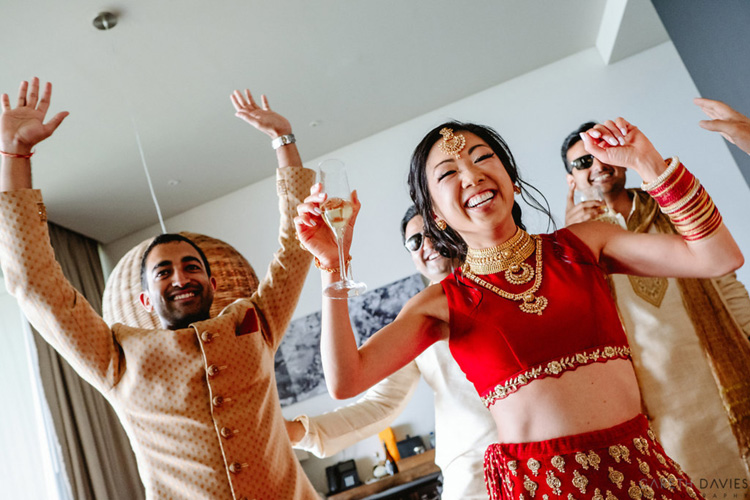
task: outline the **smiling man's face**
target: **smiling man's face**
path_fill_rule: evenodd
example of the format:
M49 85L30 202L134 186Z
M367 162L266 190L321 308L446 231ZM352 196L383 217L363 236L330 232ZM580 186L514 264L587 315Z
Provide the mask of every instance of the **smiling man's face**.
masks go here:
M594 157L590 167L586 169L580 170L572 168L572 172L568 174L568 178L573 180L577 189L583 190L589 187L596 186L600 188L602 193L605 197L619 194L624 189L626 181L626 168L608 165L600 162ZM566 156L569 166L572 161L590 154L585 149L582 141L578 141L568 149Z
M411 257L417 270L433 282L439 282L451 272L451 261L439 254L432 244L430 239L423 237L421 247L415 250L410 252ZM423 219L420 215L416 215L407 223L403 239L407 240L416 233L424 233L424 226Z
M191 323L209 318L216 282L214 278L209 276L200 255L192 245L183 241L174 241L154 246L147 258L145 270L148 289L141 293L140 300L146 310L155 311L165 328L172 330L188 327Z

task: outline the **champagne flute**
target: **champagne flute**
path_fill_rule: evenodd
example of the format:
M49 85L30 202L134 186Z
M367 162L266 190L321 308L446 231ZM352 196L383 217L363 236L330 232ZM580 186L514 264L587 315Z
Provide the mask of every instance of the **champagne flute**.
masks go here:
M576 191L576 203L587 201L598 201L604 204L604 209L600 215L594 219L617 225L619 224L616 214L607 204L601 187L597 185L592 185Z
M368 289L364 283L353 281L351 274L351 266L347 266L343 248L345 228L353 213L353 206L345 168L343 162L334 159L325 160L319 164L320 178L323 189L327 196L326 200L321 206L323 218L335 235L338 248L340 272L340 280L328 285L323 292L326 296L334 298L346 298L360 295Z

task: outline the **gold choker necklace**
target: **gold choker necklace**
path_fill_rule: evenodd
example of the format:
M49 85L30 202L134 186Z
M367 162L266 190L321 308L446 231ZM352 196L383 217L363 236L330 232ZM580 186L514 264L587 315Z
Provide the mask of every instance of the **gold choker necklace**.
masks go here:
M465 263L461 267L462 273L470 280L504 298L515 301L522 301L519 307L523 312L541 315L548 304L548 298L541 296L535 296L542 283L542 243L541 238L531 236L519 228L516 234L511 239L499 246L478 251L469 249ZM510 293L480 278L475 274L492 274L505 270L505 278L512 284L524 284L536 278L530 289L521 293ZM532 269L530 265L523 262L536 251L536 270ZM489 269L497 269L496 271L484 272ZM518 249L515 253L512 248Z
M505 277L508 282L518 285L528 283L534 276L534 271L532 267L524 262L533 254L535 246L533 237L519 227L515 234L510 239L498 246L479 250L469 248L465 261L471 273L481 275L493 274L505 271Z

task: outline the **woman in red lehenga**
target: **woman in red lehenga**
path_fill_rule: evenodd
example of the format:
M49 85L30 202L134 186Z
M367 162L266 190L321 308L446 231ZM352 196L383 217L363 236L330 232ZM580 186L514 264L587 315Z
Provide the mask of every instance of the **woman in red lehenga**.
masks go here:
M420 142L413 155L409 179L412 198L426 221L425 231L442 252L465 263L440 284L432 285L410 300L396 319L358 349L349 320L346 300L323 298L321 348L328 389L336 399L354 396L409 362L433 342L448 339L452 353L490 411L498 428L498 443L487 449L485 460L485 483L492 499L655 499L701 498L697 488L660 447L641 412L639 391L627 341L606 281L606 273L628 273L648 276L707 277L723 275L743 265L743 256L704 189L676 158L665 161L639 129L620 118L594 127L582 136L587 151L604 163L632 168L642 177L646 189L670 217L682 235L636 234L603 222L585 222L544 235L528 235L521 221L521 210L513 197L525 191L508 147L492 128L453 122L436 127ZM318 185L300 208L296 224L300 241L314 254L325 285L338 279L338 258L336 243L321 218L319 207L324 198ZM359 205L354 195L355 215Z

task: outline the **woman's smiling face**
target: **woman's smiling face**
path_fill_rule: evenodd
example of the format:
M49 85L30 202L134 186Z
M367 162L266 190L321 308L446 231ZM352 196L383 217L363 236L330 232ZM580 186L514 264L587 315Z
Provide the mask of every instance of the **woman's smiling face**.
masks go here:
M455 131L456 135L462 134L466 141L465 147L460 151L460 158L442 151L440 147L442 140L435 143L430 150L426 163L426 174L428 186L435 213L440 218L444 219L451 228L458 232L470 247L481 248L497 244L495 240L510 237L516 230L512 215L514 199L513 183L504 166L497 155L485 141L475 134L464 131Z

